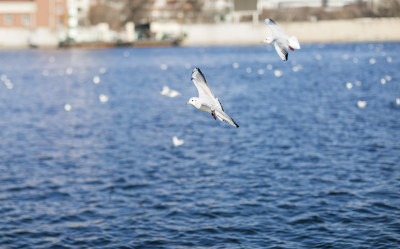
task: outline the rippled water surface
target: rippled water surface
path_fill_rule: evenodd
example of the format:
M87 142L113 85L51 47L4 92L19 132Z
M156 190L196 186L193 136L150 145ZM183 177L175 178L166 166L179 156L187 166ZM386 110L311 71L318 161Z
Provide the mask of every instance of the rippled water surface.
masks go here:
M290 53L288 62L281 61L275 51L263 46L236 47L152 48L120 48L104 50L25 50L0 52L0 247L9 248L373 248L394 248L400 245L400 106L395 100L400 97L400 43L360 43L356 44L303 44L303 49ZM184 103L198 93L190 79L193 67L201 68L216 96L220 98L225 110L241 127L236 129ZM179 98L169 98L159 94L164 85L182 92ZM186 140L182 146L174 147L172 143L173 136ZM367 101L364 108L358 108L358 101Z

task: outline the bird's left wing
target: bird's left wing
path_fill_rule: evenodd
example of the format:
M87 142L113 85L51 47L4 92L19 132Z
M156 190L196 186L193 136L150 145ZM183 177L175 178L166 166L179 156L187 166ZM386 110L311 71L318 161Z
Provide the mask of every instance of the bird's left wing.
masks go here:
M223 111L221 110L215 110L215 114L218 118L220 120L229 124L238 128L239 126L230 116Z
M288 57L288 47L289 45L287 40L283 39L277 39L274 44L274 46L278 54L282 60L287 61Z
M195 68L192 72L192 77L191 79L195 85L197 89L199 94L199 98L201 98L206 97L204 98L210 97L213 99L214 99L214 95L212 91L208 85L205 78L203 74L199 68Z

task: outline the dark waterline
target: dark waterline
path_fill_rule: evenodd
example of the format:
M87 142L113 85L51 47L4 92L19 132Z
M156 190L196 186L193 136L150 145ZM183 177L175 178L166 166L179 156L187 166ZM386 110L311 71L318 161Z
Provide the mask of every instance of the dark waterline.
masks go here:
M264 46L232 47L119 48L106 50L14 51L0 51L0 213L0 248L395 248L400 246L400 106L395 102L400 95L400 43L303 44L303 49L290 53L288 62L281 61L275 51ZM190 97L197 96L197 91L190 79L193 67L201 68L216 96L220 98L225 110L241 127L237 129L185 104ZM164 84L182 93L179 98L168 98L159 94ZM179 147L172 147L172 136L184 139L185 143ZM98 99L101 93L109 97L104 104ZM366 108L359 108L356 101L367 101ZM276 69L283 73L281 77L273 76ZM96 75L101 80L97 85L92 82ZM352 89L346 89L346 81L352 83ZM65 111L65 105L70 105L70 111Z

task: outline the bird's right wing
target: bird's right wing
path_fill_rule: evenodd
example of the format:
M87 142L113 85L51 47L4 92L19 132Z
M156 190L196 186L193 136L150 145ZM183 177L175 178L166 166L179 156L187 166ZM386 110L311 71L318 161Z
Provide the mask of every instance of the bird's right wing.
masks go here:
M288 47L289 45L287 40L283 39L277 39L274 43L275 48L278 54L283 61L287 61L288 57Z
M267 26L270 30L272 32L273 36L278 38L286 35L284 30L283 29L283 28L278 25L271 19L265 19L265 22Z
M229 124L238 128L239 126L232 118L223 111L221 110L215 110L215 114L218 118L220 120Z
M192 77L191 79L195 85L198 91L199 97L200 98L210 98L214 99L214 95L212 91L208 85L205 78L203 74L199 68L195 68L192 72Z

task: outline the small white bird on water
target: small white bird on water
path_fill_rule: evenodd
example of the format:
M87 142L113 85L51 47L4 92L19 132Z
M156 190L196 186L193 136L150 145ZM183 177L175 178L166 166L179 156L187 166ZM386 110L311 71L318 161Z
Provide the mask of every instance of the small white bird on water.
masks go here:
M288 57L288 51L290 48L293 52L295 48L296 49L300 49L300 45L297 38L294 36L288 36L281 27L276 24L272 19L265 19L265 22L269 30L269 34L267 35L266 39L261 42L267 44L271 45L273 44L278 54L283 61L287 61Z
M180 145L184 144L184 140L182 139L178 139L178 138L177 136L173 136L173 140L172 138L173 142L173 145L176 147L180 146Z
M195 68L192 72L192 80L196 87L198 91L199 97L194 97L190 98L186 104L192 104L195 108L204 112L211 113L214 119L218 118L218 119L236 127L240 127L236 123L230 116L225 113L223 108L218 98L215 97L212 91L208 85L205 78L203 74L199 68Z
M109 97L108 96L104 94L100 94L99 97L100 102L104 103L108 101L109 99Z
M358 102L357 100L357 106L361 109L366 107L367 103L367 101L363 101L359 100Z
M176 97L177 97L181 94L178 91L170 89L168 86L164 86L161 92L159 93L162 95L173 98Z

